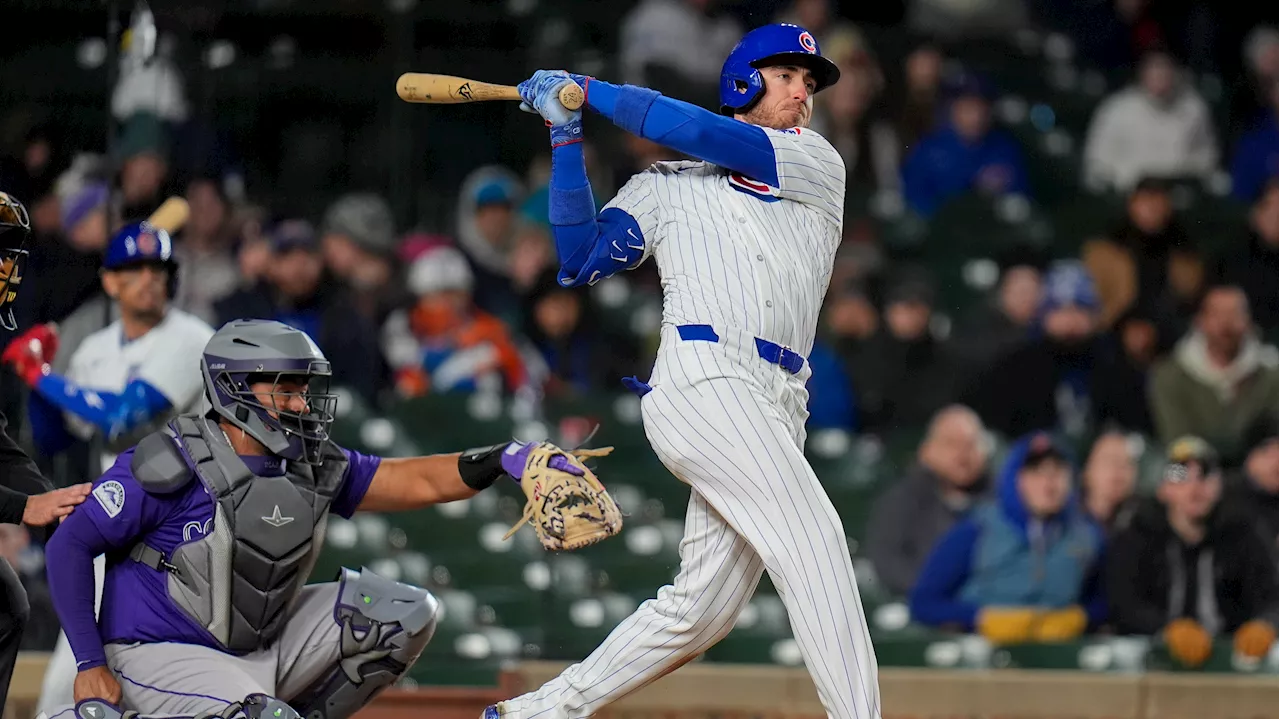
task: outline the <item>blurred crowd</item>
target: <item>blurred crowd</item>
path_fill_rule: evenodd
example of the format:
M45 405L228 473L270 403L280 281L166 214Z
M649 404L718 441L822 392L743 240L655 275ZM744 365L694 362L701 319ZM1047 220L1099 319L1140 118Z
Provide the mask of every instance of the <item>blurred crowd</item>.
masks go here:
M904 220L927 222L964 197L1037 199L1023 141L1002 126L997 109L1006 89L950 54L951 43L1037 27L1067 38L1082 65L1129 75L1131 82L1097 101L1084 134L1078 175L1054 178L1073 193L1120 198L1108 232L1074 238L1070 254L1024 243L997 247L994 273L977 307L950 308L937 268L898 259L852 205L813 355L810 429L878 435L927 426L918 461L875 507L868 542L877 572L893 593L909 597L916 620L1010 636L1060 637L1102 626L1149 634L1184 619L1210 635L1231 630L1250 652L1265 643L1258 619L1274 631L1277 463L1277 148L1277 28L1232 26L1201 3L917 0L873 8L831 0L717 3L710 0L641 0L624 16L616 50L618 78L711 106L722 61L747 26L779 18L807 26L842 71L842 81L816 99L813 124L845 157L851 196L873 196ZM278 319L306 330L333 361L336 381L374 407L432 393L475 392L539 397L619 391L622 375L646 375L658 328L652 318L618 319L617 307L661 296L653 263L584 293L559 287L547 216L548 154L515 168L494 164L473 169L458 189L452 225L398 226L384 191L344 191L317 217L289 216L254 201L254 188L221 163L192 160L190 126L179 69L151 67L124 74L111 103L118 131L106 156L63 143L57 113L31 127L0 166L0 186L28 204L34 229L27 281L17 309L20 327L56 322L64 336L84 335L114 318L99 279L102 253L116 227L144 218L170 194L187 198L192 215L176 239L178 274L173 304L213 325L248 316ZM643 139L590 140L587 163L600 206L636 170L678 156ZM1188 181L1211 189L1237 209L1208 244L1180 212L1179 189ZM1139 498L1134 437L1168 448L1170 462L1154 496ZM867 29L895 13L915 39L895 63L881 62ZM983 576L984 557L1028 551L1021 576ZM1214 112L1191 78L1211 72L1226 86L1226 117ZM1022 439L999 472L990 468L985 434ZM9 378L0 395L4 411L20 425L22 393ZM1065 613L982 611L1030 598ZM1031 526L1048 549L1015 540ZM1250 594L1260 577L1270 577L1266 596Z

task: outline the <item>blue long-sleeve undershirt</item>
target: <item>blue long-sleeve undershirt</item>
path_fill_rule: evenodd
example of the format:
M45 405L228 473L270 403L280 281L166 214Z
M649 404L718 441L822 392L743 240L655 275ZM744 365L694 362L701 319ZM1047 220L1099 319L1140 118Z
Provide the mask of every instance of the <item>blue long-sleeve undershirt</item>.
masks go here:
M587 106L629 132L697 158L733 170L775 187L779 181L773 144L761 127L710 112L691 104L663 96L651 90L628 85L620 86L594 79L588 81ZM580 142L573 142L553 147L549 196L549 217L561 266L560 281L567 285L584 284L635 266L642 257L645 239L635 218L616 208L606 209L597 217Z
M60 375L50 374L42 377L36 385L36 389L41 397L60 409L71 413L92 424L109 438L113 438L147 422L172 408L171 402L161 391L143 380L134 379L119 394L84 388Z

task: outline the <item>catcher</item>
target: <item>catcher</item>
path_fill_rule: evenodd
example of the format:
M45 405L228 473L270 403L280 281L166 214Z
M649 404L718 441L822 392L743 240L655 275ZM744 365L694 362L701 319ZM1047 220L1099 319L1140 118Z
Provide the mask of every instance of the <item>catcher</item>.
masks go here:
M77 660L75 704L51 716L105 719L135 712L146 715L341 719L352 715L406 672L433 636L439 605L427 590L346 568L335 583L304 586L322 546L327 515L416 509L473 496L506 475L519 479L531 502L523 521L532 520L548 549L573 549L617 533L622 523L616 506L578 456L597 456L607 450L568 453L548 443L506 443L456 454L382 459L337 447L328 437L337 399L329 390L330 364L306 333L275 321L239 320L226 324L209 340L201 360L205 394L211 408L206 415L181 415L125 452L94 485L90 500L65 520L50 544L50 593ZM93 556L109 556L99 622L94 621Z

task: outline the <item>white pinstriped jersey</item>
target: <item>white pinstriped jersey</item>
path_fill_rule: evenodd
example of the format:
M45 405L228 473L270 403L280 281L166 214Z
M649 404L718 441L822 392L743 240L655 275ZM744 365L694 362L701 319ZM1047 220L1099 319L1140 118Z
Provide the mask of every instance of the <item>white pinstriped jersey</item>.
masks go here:
M660 162L631 178L607 207L617 207L635 218L644 236L646 258L652 255L657 263L664 291L663 324L705 324L720 329L736 329L790 347L806 357L813 344L818 315L829 284L835 253L842 236L845 178L844 162L827 140L809 129L765 130L774 146L779 180L777 189L707 162Z
M199 363L205 345L214 332L203 320L175 308L169 308L163 320L144 335L130 342L124 341L120 319L85 338L72 356L65 378L87 389L120 394L134 379L145 381L164 395L173 407L170 412L110 443L111 450L129 446L174 414L193 411L203 396L203 380ZM70 412L64 413L69 430L83 438L91 437L98 430ZM114 459L114 453L104 456L104 470Z

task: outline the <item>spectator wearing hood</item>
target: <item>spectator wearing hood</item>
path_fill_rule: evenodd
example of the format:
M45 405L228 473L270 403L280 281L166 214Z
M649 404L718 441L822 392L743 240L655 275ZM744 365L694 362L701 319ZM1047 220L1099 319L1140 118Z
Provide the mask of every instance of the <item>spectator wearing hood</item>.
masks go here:
M357 311L345 289L326 275L324 259L316 232L311 224L302 220L290 220L278 224L271 236L271 256L262 278L256 285L238 291L214 303L218 326L234 319L250 317L276 320L304 331L333 362L334 384L352 389L368 402L376 402L385 374L376 339L368 324Z
M978 506L939 540L922 569L909 598L913 619L926 625L978 632L996 644L1032 641L1066 641L1078 636L1089 626L1098 626L1105 620L1107 607L1099 573L1104 541L1101 530L1078 506L1072 492L1071 466L1067 451L1047 433L1037 432L1016 441L997 480L997 497Z
M1185 82L1173 58L1166 52L1154 51L1146 54L1139 64L1137 83L1106 98L1095 112L1088 129L1083 158L1085 184L1099 189L1127 191L1145 177L1179 178L1184 177L1206 178L1218 167L1219 153L1209 107L1196 91Z
M1277 427L1274 421L1263 420L1255 424L1248 432L1244 444L1248 450L1242 467L1227 477L1223 504L1236 514L1250 519L1261 534L1268 539L1274 560L1280 539L1280 506L1277 501L1278 487L1280 480L1280 444Z
M895 596L906 596L916 582L921 567L939 540L986 495L989 487L988 467L989 449L980 419L969 409L960 405L950 405L936 413L918 450L916 463L875 502L867 534L867 550L881 584Z
M1004 131L992 127L992 105L996 94L994 88L983 79L966 75L951 90L947 124L922 138L907 157L902 170L904 195L908 205L921 216L930 216L949 200L970 191L993 195L1017 194L1029 196L1030 190L1023 151L1015 139Z
M1007 436L1017 436L1032 430L1062 428L1074 435L1083 431L1088 415L1088 394L1094 362L1099 303L1090 277L1078 263L1058 262L1046 274L1037 324L1038 336L1014 350L981 372L977 380L969 384L963 403L974 408L988 426Z
M326 212L321 228L321 246L328 271L345 285L359 314L369 326L380 326L392 310L405 305L408 301L402 278L397 271L396 254L397 242L395 224L390 207L382 197L373 193L352 193L339 198Z
M1234 635L1235 650L1255 659L1265 655L1274 641L1277 622L1277 572L1267 544L1275 538L1266 538L1246 520L1218 507L1223 485L1217 455L1205 440L1189 435L1172 442L1156 500L1145 505L1127 529L1112 542L1105 573L1113 626L1119 633L1159 636L1177 661L1193 668L1209 658L1213 636Z
M1280 255L1277 250L1280 237L1280 197L1277 190L1277 183L1273 180L1267 184L1252 206L1249 216L1249 232L1247 238L1231 247L1220 259L1212 272L1212 281L1221 284L1231 284L1241 287L1248 297L1252 317L1260 328L1275 338L1280 304L1280 284L1276 281L1280 273Z
M519 322L523 314L519 294L513 286L511 263L519 227L517 212L524 192L518 177L505 167L493 165L479 168L468 175L460 191L457 209L457 242L470 261L476 307L509 323Z
M962 371L960 360L948 342L934 337L930 328L934 301L934 289L927 275L910 270L904 270L887 292L880 331L863 345L850 362L849 375L859 402L858 415L863 428L869 431L883 431L896 428L922 428L937 411L957 398Z
M607 333L604 324L594 320L592 309L584 293L561 285L556 279L558 270L552 269L542 275L525 301L530 315L526 324L528 337L545 367L546 378L542 385L547 395L573 394L587 395L594 391L616 387L621 377L633 373L638 360L638 350L628 337Z
M382 348L394 374L397 392L404 397L416 397L431 393L518 390L527 384L526 366L509 329L501 320L477 307L473 299L474 279L465 256L457 248L446 246L427 250L415 259L408 272L408 287L417 300L409 309L392 312L382 330Z
M1192 313L1202 291L1205 272L1202 260L1174 214L1168 182L1154 178L1145 178L1129 193L1124 224L1109 237L1085 242L1081 257L1095 282L1102 308L1102 322L1110 328L1123 313L1136 307L1152 313L1176 335L1181 332L1180 325Z
M1186 434L1205 438L1233 466L1241 460L1246 449L1242 440L1246 430L1256 422L1276 419L1278 383L1276 350L1259 342L1252 325L1246 296L1237 286L1219 286L1206 293L1192 330L1178 342L1171 355L1153 368L1148 396L1157 433L1162 443L1169 443Z

